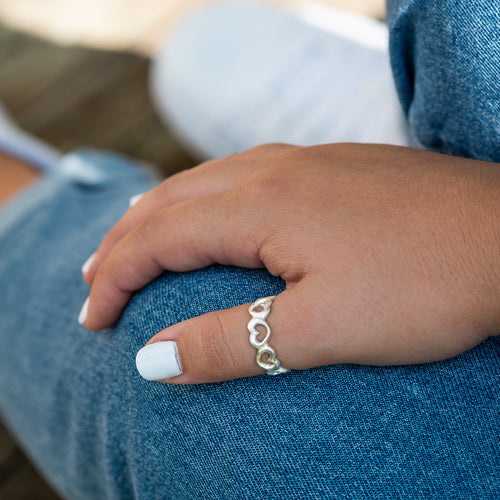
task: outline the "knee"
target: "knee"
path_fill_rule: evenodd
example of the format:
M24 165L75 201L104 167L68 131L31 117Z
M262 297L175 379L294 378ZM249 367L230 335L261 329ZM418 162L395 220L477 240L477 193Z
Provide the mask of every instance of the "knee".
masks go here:
M482 0L473 9L467 1L438 0L434 2L418 1L393 2L391 12L391 56L397 85L410 123L419 141L427 148L449 154L500 162L500 92L500 38L497 27L500 20L500 15L494 2Z

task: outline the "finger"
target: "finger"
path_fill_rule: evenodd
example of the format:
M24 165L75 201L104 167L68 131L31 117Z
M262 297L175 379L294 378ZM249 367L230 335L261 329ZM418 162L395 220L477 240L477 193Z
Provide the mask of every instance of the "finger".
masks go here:
M226 164L219 174L212 164L210 168L204 166L179 173L171 177L155 188L139 198L134 196L134 202L126 213L105 236L98 249L86 262L82 268L82 274L86 282L91 285L98 269L116 243L139 224L150 214L167 206L192 198L229 189L240 181L244 174L242 170L228 168Z
M125 215L108 233L97 250L85 263L82 267L82 274L86 282L91 286L99 267L109 254L114 245L148 216L155 211L182 201L231 189L242 182L255 168L255 160L262 159L296 148L296 146L281 144L267 144L256 147L244 152L235 154L220 160L206 162L194 168L176 174L167 179L154 189L142 196L134 196L131 200L131 206Z
M248 324L252 318L249 312L250 303L230 309L214 312L177 324L157 334L137 355L136 362L139 373L147 380L156 380L178 384L187 384L217 382L243 377L266 374L266 370L257 364L258 350L251 345ZM303 337L309 338L301 308L304 304L297 286L277 296L270 308L270 313L266 320L269 326L269 332L266 345L274 350L276 358L284 369L301 369L315 366L325 360L318 360L314 346L309 342L309 349ZM257 337L258 342L264 342L266 335L266 331L261 324L258 328L260 333ZM271 361L267 355L263 355L261 359L265 362ZM295 335L298 326L301 336Z
M230 191L183 202L156 212L118 242L98 270L92 286L87 316L83 322L88 329L97 330L110 326L115 323L133 292L141 288L158 276L165 270L186 271L197 269L215 263L237 265L252 268L264 266L258 256L257 232L253 226L256 222L241 205L234 191Z
M300 147L295 145L284 143L278 143L270 143L262 144L241 152L235 153L226 157L226 159L233 159L237 160L246 159L263 159L268 158Z

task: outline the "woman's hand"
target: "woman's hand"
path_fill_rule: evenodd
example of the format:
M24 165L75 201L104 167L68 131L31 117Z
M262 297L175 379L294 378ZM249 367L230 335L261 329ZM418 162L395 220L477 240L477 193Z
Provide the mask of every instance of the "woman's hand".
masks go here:
M266 145L177 174L147 194L115 225L102 243L84 277L92 285L85 327L97 330L114 324L133 293L166 270L187 271L217 263L265 269L286 281L286 290L275 299L268 321L273 331L269 341L283 365L295 370L337 363L353 363L377 365L419 363L451 357L474 346L499 329L500 177L497 165L405 148L374 145L338 144L304 148L282 145ZM264 373L255 362L256 351L249 343L247 324L250 318L247 305L211 313L172 326L154 336L148 344L163 341L176 341L184 373L166 381L174 383L213 382Z

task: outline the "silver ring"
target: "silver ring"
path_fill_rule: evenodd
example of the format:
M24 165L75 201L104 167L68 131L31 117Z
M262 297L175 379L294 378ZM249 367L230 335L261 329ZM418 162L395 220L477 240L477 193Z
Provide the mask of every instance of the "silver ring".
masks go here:
M249 311L251 318L247 326L250 336L250 344L258 351L256 357L257 365L267 371L267 375L276 375L288 372L289 370L281 366L276 356L276 351L267 343L271 334L271 330L269 325L266 320L271 310L271 306L275 296L269 297L261 298L256 301L249 307ZM264 333L264 337L259 341L259 334L261 337ZM263 329L260 331L256 328L260 326Z

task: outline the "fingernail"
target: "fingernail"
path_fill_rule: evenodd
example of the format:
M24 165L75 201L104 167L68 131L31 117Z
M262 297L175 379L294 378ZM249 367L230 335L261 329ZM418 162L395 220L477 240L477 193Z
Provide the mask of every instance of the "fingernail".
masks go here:
M84 324L87 318L88 313L89 299L88 297L85 301L81 310L78 317L78 322L82 325Z
M132 207L143 197L145 193L139 193L141 194L137 194L131 197L129 201L129 206Z
M95 257L95 253L94 253L86 260L81 269L82 274L85 275L89 270Z
M136 367L142 377L147 380L161 380L171 378L182 374L182 370L181 366L176 342L172 341L164 341L146 345L138 351L136 358Z

